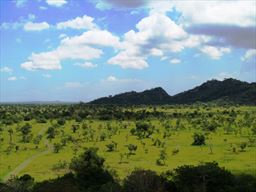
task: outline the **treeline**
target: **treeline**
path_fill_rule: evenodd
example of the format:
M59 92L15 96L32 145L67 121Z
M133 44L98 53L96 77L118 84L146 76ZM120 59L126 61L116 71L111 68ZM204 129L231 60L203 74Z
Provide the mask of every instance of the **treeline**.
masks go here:
M138 169L130 173L124 180L120 181L114 172L107 169L104 165L104 159L97 155L97 149L93 148L89 148L79 156L73 158L69 166L70 172L61 177L41 182L35 182L31 176L26 174L20 177L14 177L5 183L0 184L0 191L3 192L244 192L256 192L256 180L255 176L247 175L235 175L223 168L219 167L217 163L214 162L201 164L196 166L188 165L181 166L173 170L169 170L161 174L157 174L155 171Z
M235 106L226 106L219 108L215 106L201 104L193 105L177 105L155 106L135 106L131 105L126 106L104 105L91 105L80 103L81 104L59 105L0 105L0 124L6 125L10 125L24 121L29 121L35 119L39 123L46 123L47 120L62 119L68 120L73 119L79 122L85 119L113 120L143 120L153 118L193 118L202 116L203 117L211 117L216 114L223 115L228 115L233 116L240 113L244 112L237 110ZM217 110L214 113L210 108L214 106ZM186 110L180 110L184 112L178 111L181 109L188 109ZM170 112L168 111L174 109L174 111Z

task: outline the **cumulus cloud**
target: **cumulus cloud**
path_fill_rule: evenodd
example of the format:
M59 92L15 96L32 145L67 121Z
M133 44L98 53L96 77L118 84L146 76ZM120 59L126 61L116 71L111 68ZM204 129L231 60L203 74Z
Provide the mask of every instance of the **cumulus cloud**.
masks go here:
M195 1L189 1L184 3L183 1L173 1L173 5L177 10L182 12L182 17L183 21L189 25L198 24L228 25L243 26L254 26L256 18L254 7L256 6L256 1L199 1L193 0ZM215 14L220 13L222 14Z
M17 79L17 77L15 76L11 76L13 77L9 77L8 80L9 81L16 81Z
M82 68L93 68L97 67L97 64L94 64L90 62L85 62L83 63L78 63L74 64L74 66L78 66Z
M5 67L7 66L3 67L0 69L0 72L7 73L11 74L13 71L10 67Z
M16 0L15 1L14 0L16 7L20 8L21 7L25 6L25 5L27 1L28 0Z
M237 78L238 74L237 72L230 73L226 72L222 72L213 77L213 79L215 79L221 81L222 81L228 78Z
M114 82L112 81L117 81L117 78L114 76L109 76L107 79L107 81Z
M46 0L46 3L51 6L60 7L61 7L67 3L67 1L65 0Z
M44 30L49 28L50 26L47 22L35 23L31 22L27 22L24 26L24 30L27 31L39 31Z
M251 26L255 25L256 17L254 7L256 7L256 1L202 1L192 0L187 2L181 1L175 1L163 0L159 1L151 0L140 0L136 1L118 0L105 0L107 1L99 0L95 0L94 3L96 3L96 7L100 9L121 8L121 9L140 8L149 9L150 13L165 13L173 10L173 8L182 13L181 19L188 25L197 24L213 24L226 25L247 26ZM220 13L222 14L215 14Z
M27 70L31 71L40 69L47 70L58 70L62 68L61 64L61 60L70 59L80 59L85 60L97 58L102 54L102 51L88 46L79 44L77 45L68 45L64 43L62 43L57 49L49 52L36 53L32 53L32 54L28 59L28 61L21 64L21 67Z
M251 71L256 72L256 49L250 49L249 51L248 49L243 57L241 57L242 62L243 60L242 71L245 72L249 72Z
M225 53L229 53L231 52L230 48L222 47L207 46L203 46L201 49L201 52L206 54L211 57L211 58L217 60L221 58L219 57L222 57Z
M172 64L177 64L181 63L181 60L179 59L173 58L175 59L171 59L170 62Z
M124 40L122 43L121 51L115 56L109 59L108 62L109 64L118 65L124 68L142 69L148 67L147 58L150 56L157 56L163 58L165 53L172 52L179 52L188 47L192 47L199 46L200 42L204 40L204 37L190 36L183 30L182 26L178 25L167 16L163 14L155 13L146 17L139 21L136 27L138 31L132 30L124 34Z
M113 35L109 32L105 30L95 30L93 31L87 31L80 35L71 37L67 37L61 40L60 44L55 50L47 52L34 53L29 57L27 61L21 64L21 67L27 70L36 70L40 69L47 70L58 70L62 68L61 63L62 60L71 59L76 60L78 59L86 61L93 59L98 58L103 54L102 50L98 48L94 48L93 46L103 46L117 48L121 46L119 40L119 38Z
M94 18L93 18L89 16L85 15L82 17L77 17L74 19L63 22L58 23L57 25L57 29L64 29L68 28L77 29L91 29L89 30L97 28L96 24L93 23Z
M95 30L91 31L88 31L78 36L76 36L69 38L69 37L62 39L61 43L68 45L77 45L81 44L102 46L109 47L120 48L121 44L120 45L119 37L115 36L108 31L106 30Z
M252 49L248 50L245 54L241 59L243 60L241 61L247 61L251 59L256 57L256 49Z

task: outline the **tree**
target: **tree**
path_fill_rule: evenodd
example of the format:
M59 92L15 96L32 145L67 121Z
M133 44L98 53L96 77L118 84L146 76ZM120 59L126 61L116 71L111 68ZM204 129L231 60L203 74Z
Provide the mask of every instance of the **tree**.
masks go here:
M208 163L197 165L199 166L185 165L177 168L173 171L168 174L170 174L175 185L177 189L177 191L192 192L214 192L227 191L231 191L233 190L229 190L235 183L234 176L228 171L223 168L220 168L217 163L213 162L209 163Z
M61 118L57 120L57 124L62 126L65 125L65 121L66 122L64 118Z
M79 125L75 124L73 124L72 127L72 132L75 133L77 133L75 132L79 129Z
M165 150L161 150L160 153L159 157L156 161L156 164L159 165L165 165L165 162L167 158L167 154Z
M54 143L53 148L54 153L59 153L59 151L62 147L63 146L59 143Z
M53 127L49 127L47 131L46 130L47 137L48 139L52 139L55 138L56 132L55 133L55 128Z
M168 190L165 190L165 186L163 181L160 176L158 176L155 172L148 170L134 170L124 181L123 188L123 192L163 192Z
M8 129L9 137L9 143L12 143L13 129L11 128Z
M137 122L136 125L136 127L132 129L131 128L131 133L132 135L136 135L139 139L148 138L152 135L154 131L154 127L150 124L145 122Z
M112 141L112 142L106 145L108 153L109 152L115 151L117 147L117 143Z
M193 137L194 141L193 141L192 145L205 145L205 136L202 134L198 133L194 133Z
M88 148L87 150L78 157L73 158L71 161L70 168L74 172L77 179L79 183L83 188L88 190L89 191L99 191L96 189L99 189L101 185L105 184L109 182L114 182L114 180L110 173L104 168L104 162L105 160L101 157L97 155L97 148Z
M29 142L32 137L31 131L32 127L29 123L26 123L26 124L22 126L19 130L21 132L22 136L22 141L26 143Z
M133 154L134 156L136 149L137 151L137 145L132 144L128 144L130 145L127 145L128 151L129 149L129 154L132 155Z

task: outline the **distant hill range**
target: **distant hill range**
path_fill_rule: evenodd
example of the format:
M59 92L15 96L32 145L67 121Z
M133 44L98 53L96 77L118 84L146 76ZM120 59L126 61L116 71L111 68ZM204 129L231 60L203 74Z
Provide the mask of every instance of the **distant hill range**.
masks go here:
M90 102L90 104L107 104L130 105L139 105L144 104L148 105L165 104L192 104L198 102L209 102L224 103L241 104L256 105L256 83L252 83L244 82L234 79L230 78L222 81L215 80L211 80L204 83L190 90L171 96L162 88L160 87L155 88L141 92L137 92L133 91L119 94L114 96L104 97L95 100Z

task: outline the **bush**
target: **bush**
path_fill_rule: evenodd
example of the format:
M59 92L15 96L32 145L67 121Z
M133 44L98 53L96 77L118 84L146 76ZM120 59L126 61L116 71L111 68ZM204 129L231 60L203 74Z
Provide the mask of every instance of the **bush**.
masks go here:
M112 142L106 145L108 153L109 152L115 151L117 147L117 143L112 141Z
M70 165L70 169L73 170L80 186L89 191L91 190L94 191L98 191L102 185L107 183L110 182L114 182L114 180L112 176L104 167L104 162L105 160L97 155L97 150L99 149L93 148L87 148L85 152L78 157L73 158Z
M137 145L131 144L130 143L127 147L129 151L130 156L131 155L136 153L135 152L137 149Z
M130 131L132 135L136 135L137 137L141 139L146 138L148 138L152 135L154 131L153 126L148 123L144 122L137 122L136 125L136 127L132 129L130 130L132 131Z
M205 136L204 135L199 133L195 133L193 136L194 141L193 141L192 145L200 146L201 145L205 145Z
M164 183L160 176L158 176L155 172L148 170L135 170L137 171L133 171L124 181L123 188L123 192L162 192L166 191Z
M198 192L196 191L219 192L230 191L230 189L235 183L235 179L233 175L228 171L223 168L220 168L217 163L213 162L211 163L207 163L196 166L192 166L186 165L176 168L172 173L172 180L175 185L177 189L177 191L181 191Z

